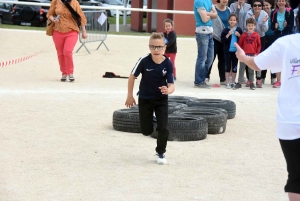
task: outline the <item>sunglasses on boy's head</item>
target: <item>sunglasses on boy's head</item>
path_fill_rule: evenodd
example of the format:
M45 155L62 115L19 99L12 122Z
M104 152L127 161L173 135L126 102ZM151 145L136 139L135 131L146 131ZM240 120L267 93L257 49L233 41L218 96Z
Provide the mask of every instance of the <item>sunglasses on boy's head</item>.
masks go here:
M262 7L262 5L260 4L253 4L253 7Z
M164 46L159 46L149 45L149 48L152 50L157 50L155 49L159 50L163 50Z

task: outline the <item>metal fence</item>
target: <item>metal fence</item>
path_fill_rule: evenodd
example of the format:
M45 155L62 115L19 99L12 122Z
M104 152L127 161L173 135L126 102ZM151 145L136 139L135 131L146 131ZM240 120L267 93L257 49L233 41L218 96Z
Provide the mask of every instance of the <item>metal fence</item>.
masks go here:
M106 37L107 39L108 24L108 20L106 11L103 11L95 10L93 11L83 11L86 17L87 21L86 28L88 36L86 39L83 39L81 34L79 34L79 40L81 44L81 46L77 49L76 54L83 46L90 53L89 49L87 48L86 43L95 42L99 42L99 44L96 50L98 50L102 44L105 46L108 51L110 51L105 43Z

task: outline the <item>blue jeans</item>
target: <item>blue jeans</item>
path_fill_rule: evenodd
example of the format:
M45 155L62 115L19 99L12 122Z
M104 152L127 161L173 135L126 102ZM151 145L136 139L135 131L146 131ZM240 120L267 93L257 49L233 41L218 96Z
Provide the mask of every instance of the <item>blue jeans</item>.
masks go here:
M214 55L214 44L212 34L202 34L196 33L196 38L198 49L198 54L196 62L195 71L195 79L194 84L197 85L205 81L207 75L210 67L213 61Z

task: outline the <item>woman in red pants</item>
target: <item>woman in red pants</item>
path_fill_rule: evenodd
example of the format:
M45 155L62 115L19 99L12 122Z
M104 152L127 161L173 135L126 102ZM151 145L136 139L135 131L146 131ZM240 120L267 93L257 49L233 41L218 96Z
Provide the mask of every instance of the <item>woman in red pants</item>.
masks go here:
M51 21L55 23L53 34L53 39L57 52L58 59L62 76L61 81L66 81L67 77L69 77L69 81L74 81L75 79L73 75L74 69L73 57L73 53L72 53L78 39L78 34L80 31L79 26L81 26L82 32L82 38L87 38L87 35L85 27L86 23L86 18L80 7L78 1L74 0L52 0L51 5L47 14L47 18L51 20Z

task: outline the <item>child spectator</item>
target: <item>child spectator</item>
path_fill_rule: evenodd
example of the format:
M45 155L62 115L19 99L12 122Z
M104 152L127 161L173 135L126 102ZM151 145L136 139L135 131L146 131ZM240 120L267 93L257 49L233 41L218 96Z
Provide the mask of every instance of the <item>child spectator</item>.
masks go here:
M174 80L176 80L176 71L175 62L177 50L177 46L176 37L177 39L176 33L173 29L173 21L170 19L165 19L164 22L164 26L165 30L164 34L165 40L167 47L166 46L165 56L166 56L171 60L173 67L173 72Z
M133 94L133 90L135 78L142 74L139 89L139 98L138 100L140 123L141 130L143 135L150 135L153 131L153 111L155 112L157 123L157 128L158 134L156 151L158 156L157 161L158 164L166 164L165 154L169 132L167 128L168 122L168 95L174 92L173 68L171 62L163 54L166 48L163 33L152 33L149 42L149 48L151 53L139 59L134 67L128 80L128 92L125 104L128 108L136 104Z
M228 19L229 27L224 29L221 34L221 41L223 44L225 61L226 65L225 75L226 79L226 87L227 89L234 88L236 84L235 81L236 77L238 60L235 54L236 50L237 50L235 46L234 45L235 42L238 42L239 38L242 34L243 32L241 28L236 26L238 21L237 15L235 14L230 14L229 18ZM229 79L230 73L232 70L232 83L229 82Z
M246 55L251 56L255 56L259 54L261 49L260 36L259 34L254 31L254 30L256 26L256 20L252 18L248 18L246 21L246 24L247 32L244 32L240 38L238 43L240 47L244 50ZM255 90L256 88L253 83L254 79L254 73L253 69L249 68L248 69L249 76L250 82L250 88L251 90ZM238 83L236 87L235 88L235 89L239 88L237 86L241 86L241 83Z

